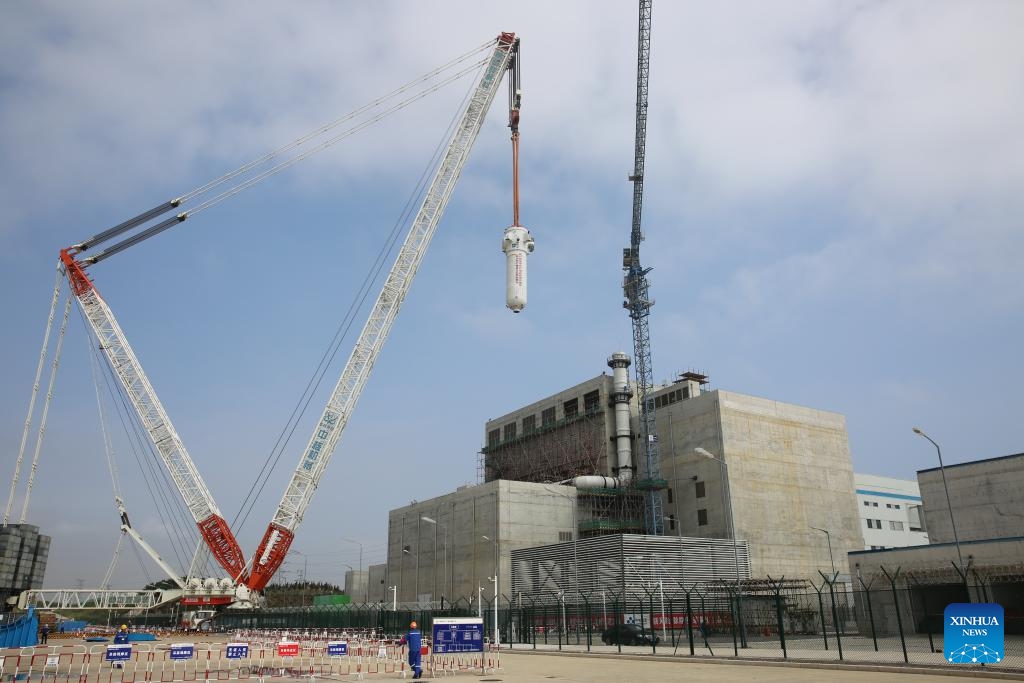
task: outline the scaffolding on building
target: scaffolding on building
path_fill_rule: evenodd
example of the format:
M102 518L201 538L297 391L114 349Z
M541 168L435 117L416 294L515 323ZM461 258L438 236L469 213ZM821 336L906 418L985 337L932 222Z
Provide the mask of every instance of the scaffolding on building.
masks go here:
M598 405L584 412L556 421L546 422L533 429L526 429L509 439L490 443L479 452L484 482L501 479L539 483L560 482L582 474L600 474L607 471L608 442L605 410Z
M544 422L539 427L527 429L505 440L495 440L480 450L478 462L478 481L482 483L500 479L538 483L562 483L577 476L604 474L609 471L611 432L608 426L613 414L597 402L586 407L585 411L561 420ZM583 538L623 533L641 533L644 529L642 492L631 486L627 489L591 489L577 491L576 537Z

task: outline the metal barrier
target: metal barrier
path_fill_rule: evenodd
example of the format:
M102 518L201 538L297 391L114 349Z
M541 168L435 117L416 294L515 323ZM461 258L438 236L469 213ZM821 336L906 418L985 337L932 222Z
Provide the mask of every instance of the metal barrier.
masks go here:
M267 683L288 679L353 678L359 680L380 675L410 675L407 646L388 639L373 638L326 640L319 632L314 639L273 641L236 638L230 643L131 643L127 644L53 645L21 648L16 656L0 656L0 681L37 680L56 683L190 683L200 681L248 681ZM434 654L428 646L423 657L424 669L432 675L449 675L500 670L499 652Z

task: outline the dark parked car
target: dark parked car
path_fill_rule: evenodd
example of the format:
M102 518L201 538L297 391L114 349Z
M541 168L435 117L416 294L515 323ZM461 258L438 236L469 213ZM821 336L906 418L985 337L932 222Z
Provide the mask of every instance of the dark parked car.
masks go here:
M603 632L601 637L603 642L607 645L621 644L628 645L645 645L658 644L661 638L648 629L642 629L638 626L634 624L619 624L611 627Z

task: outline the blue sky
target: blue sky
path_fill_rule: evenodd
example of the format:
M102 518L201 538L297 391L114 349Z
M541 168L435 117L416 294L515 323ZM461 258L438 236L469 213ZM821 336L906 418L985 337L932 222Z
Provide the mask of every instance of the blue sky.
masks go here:
M277 147L508 30L523 37L522 220L538 241L530 263L530 304L518 317L503 308L502 229L511 222L510 155L502 89L401 314L301 529L285 571L339 582L344 564L357 564L359 541L367 564L384 556L387 510L473 481L485 420L599 374L613 350L632 351L631 328L621 305L621 249L629 243L637 7L622 2L524 2L229 4L9 3L0 8L0 288L6 319L1 332L0 450L9 483L27 407L58 251ZM670 3L654 6L643 258L651 266L653 370L659 380L691 368L707 372L714 387L843 413L856 471L907 478L935 463L932 446L910 432L918 424L942 444L947 463L1020 452L1022 290L1018 283L1024 172L1024 49L1018 37L1024 6L1016 2L900 2ZM233 517L468 85L463 83L90 271L113 309L223 512ZM99 585L118 534L82 323L76 312L71 320L28 520L53 536L48 586ZM118 464L134 523L165 555L174 556L130 448L118 435ZM256 548L319 408L306 416L239 538L247 554ZM124 551L114 583L137 586L144 576L132 551ZM337 363L312 404L320 405L339 370Z

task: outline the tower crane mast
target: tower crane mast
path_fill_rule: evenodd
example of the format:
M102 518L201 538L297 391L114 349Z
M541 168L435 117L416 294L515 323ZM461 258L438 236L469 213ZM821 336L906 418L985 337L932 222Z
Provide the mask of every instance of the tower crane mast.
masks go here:
M623 269L625 274L623 283L624 303L632 322L635 367L639 413L640 435L644 445L645 475L636 484L645 489L644 524L646 533L658 535L663 534L663 509L660 491L660 459L653 407L646 398L653 387L652 359L648 316L654 302L649 296L649 284L647 276L651 269L641 266L640 245L644 238L641 224L645 162L645 148L648 110L648 90L652 0L640 0L639 9L637 87L636 101L634 170L628 177L633 186L632 221L630 247L623 250Z

